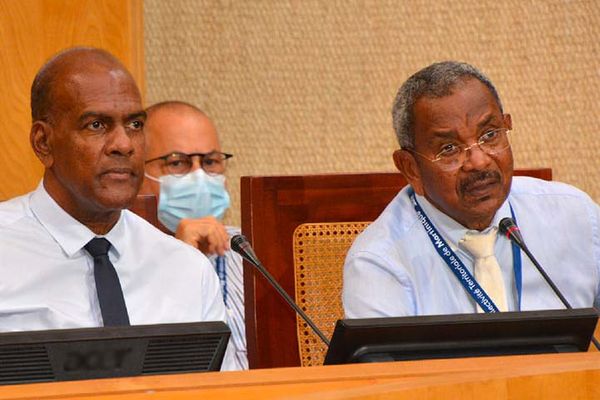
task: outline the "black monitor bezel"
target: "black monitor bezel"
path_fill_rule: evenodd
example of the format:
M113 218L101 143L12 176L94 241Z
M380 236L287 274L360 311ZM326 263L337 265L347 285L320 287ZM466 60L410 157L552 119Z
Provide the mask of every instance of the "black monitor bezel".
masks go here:
M338 320L324 361L324 365L362 362L416 360L438 358L472 357L494 355L529 354L580 351L587 351L598 317L597 311L591 307L583 309L526 311L483 314L467 314Z
M230 330L223 321L204 321L196 322L125 326L119 327L100 327L10 332L0 333L0 385L10 384L88 379L174 373L216 371L220 369L230 335ZM191 346L195 359L183 365L159 355L153 369L144 366L148 356L152 354L150 348L156 344L160 346L166 343L166 351L172 348L185 350L186 346ZM97 355L106 352L108 357L114 357L108 352L116 352L124 350L128 351L121 360L120 367L92 366L85 367L85 362L73 366L73 355L64 354L68 352L74 353L74 357L84 357L88 354ZM28 359L25 355L29 348L35 349L36 355ZM22 373L15 367L21 361L24 366ZM22 347L23 357L18 353ZM201 355L202 360L195 355Z

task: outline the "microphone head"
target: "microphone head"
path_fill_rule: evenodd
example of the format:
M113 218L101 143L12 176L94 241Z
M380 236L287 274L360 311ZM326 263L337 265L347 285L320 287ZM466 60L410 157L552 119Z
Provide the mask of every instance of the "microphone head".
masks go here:
M518 231L518 228L516 224L512 218L506 217L501 220L498 227L500 233L507 236L508 238L508 233L512 230L517 229Z
M232 237L230 243L231 249L240 255L245 259L251 263L255 265L259 265L260 263L250 243L244 235L239 234Z
M231 248L234 251L239 253L242 248L243 244L248 243L248 242L247 238L243 235L241 234L237 234L232 237L230 242Z
M520 246L523 247L525 246L520 230L512 218L506 217L501 220L498 227L499 232L504 235L510 240L513 241Z

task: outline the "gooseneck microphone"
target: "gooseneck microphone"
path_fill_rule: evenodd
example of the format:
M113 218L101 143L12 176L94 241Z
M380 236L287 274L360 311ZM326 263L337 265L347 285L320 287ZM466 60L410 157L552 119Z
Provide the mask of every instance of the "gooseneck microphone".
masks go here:
M244 235L239 234L232 237L231 242L231 249L240 255L258 269L262 274L284 299L301 317L312 329L327 346L329 346L330 342L314 323L294 301L261 263L255 253L250 243Z
M544 270L529 250L525 244L519 229L518 227L512 218L506 217L501 220L499 224L499 232L504 235L510 240L519 246L525 253L532 262L539 272L568 310L573 308Z
M498 228L500 233L507 236L506 237L511 241L518 245L528 257L548 284L568 310L573 308L544 270L526 246L522 236L520 230L512 218L506 217L501 220ZM591 340L596 348L600 351L600 343L592 336Z

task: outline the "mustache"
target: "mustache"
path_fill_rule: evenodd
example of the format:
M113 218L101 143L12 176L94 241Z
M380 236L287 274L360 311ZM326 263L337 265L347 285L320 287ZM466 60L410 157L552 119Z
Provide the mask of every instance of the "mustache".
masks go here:
M465 179L461 181L460 186L460 190L464 192L471 186L480 182L493 182L491 183L501 182L501 174L497 171L479 171L468 175Z

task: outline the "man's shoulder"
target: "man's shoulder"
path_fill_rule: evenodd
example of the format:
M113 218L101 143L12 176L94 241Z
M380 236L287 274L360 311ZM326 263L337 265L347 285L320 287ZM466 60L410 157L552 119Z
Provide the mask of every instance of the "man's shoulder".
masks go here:
M398 193L375 220L367 226L363 232L359 234L352 246L351 252L364 251L368 251L379 252L383 251L391 246L395 247L406 239L410 239L410 232L414 229L415 225L418 221L411 201L409 197L409 187L405 187Z
M0 202L0 227L11 225L21 219L32 215L29 205L30 197L33 192L25 194L2 202Z
M529 196L542 198L546 197L550 198L555 197L561 198L560 197L576 199L587 202L592 202L592 201L589 195L583 191L571 185L556 181L548 181L530 177L518 176L513 178L513 182L510 195L513 197L525 197Z
M134 235L137 241L147 244L147 250L152 253L155 252L163 256L166 254L171 258L178 257L206 259L200 251L176 238L163 232L143 218L129 210L123 210L124 216L129 229L129 234Z
M509 201L516 214L519 224L529 224L543 226L548 230L551 223L558 230L575 228L580 230L587 226L593 229L598 229L599 207L591 197L580 189L564 183L552 181L545 181L537 179L524 177L516 177L509 197ZM545 223L540 224L541 220Z

